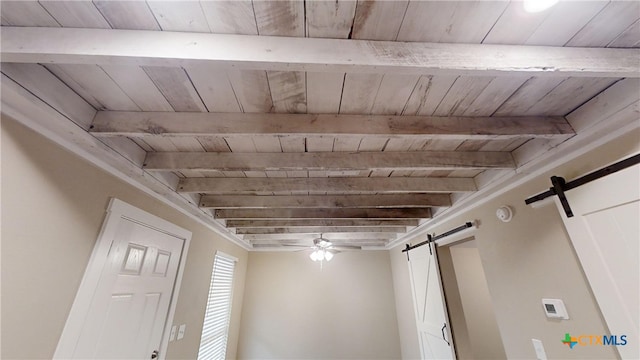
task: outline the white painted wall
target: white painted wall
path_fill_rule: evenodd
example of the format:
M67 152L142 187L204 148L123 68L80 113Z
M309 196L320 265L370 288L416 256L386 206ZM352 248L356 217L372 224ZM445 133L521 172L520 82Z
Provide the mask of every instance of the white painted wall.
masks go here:
M562 176L569 180L597 169L640 150L640 130L635 130L537 178L501 196L449 220L428 231L439 234L472 220L478 220L480 224L474 234L494 307L507 358L536 358L530 338L542 339L548 358L577 359L593 359L616 358L615 352L608 346L586 346L570 349L561 343L565 333L606 334L607 330L558 213L553 205L537 209L524 205L524 199L549 188L551 175ZM541 298L562 298L572 318L566 321L550 320L545 317L541 303ZM406 258L401 245L391 250L394 278L408 282L408 277L394 275L404 271ZM507 204L515 208L515 218L509 223L502 223L495 216L496 207ZM410 316L398 314L400 333L414 331L415 325L407 320ZM396 294L397 303L405 303L411 295L404 285L395 284L395 288L403 292ZM412 311L404 307L398 307L397 312ZM414 346L411 341L408 346Z
M0 357L8 359L43 359L52 357L101 226L110 197L116 197L193 232L174 323L187 325L185 339L169 344L168 358L195 358L198 349L214 254L219 249L238 258L228 355L233 359L237 341L247 259L247 252L219 236L209 229L61 148L12 120L2 118L1 158L2 174L2 252L1 257L2 289L2 347Z
M238 353L238 359L396 359L400 357L400 351L389 256L388 251L365 251L361 252L344 252L336 255L331 262L325 263L321 271L319 263L310 260L307 252L252 252L249 256Z

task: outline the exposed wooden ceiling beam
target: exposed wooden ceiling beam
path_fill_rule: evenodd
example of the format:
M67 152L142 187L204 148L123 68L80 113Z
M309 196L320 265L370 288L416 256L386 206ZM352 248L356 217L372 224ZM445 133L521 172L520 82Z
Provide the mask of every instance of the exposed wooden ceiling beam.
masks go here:
M419 221L414 219L386 219L382 220L378 219L289 219L285 220L230 220L226 221L226 226L230 228L269 228L286 227L290 228L301 227L347 227L369 227L373 226L394 227L405 227L409 226L414 227L419 225Z
M376 195L343 195L277 196L231 195L205 195L200 198L200 208L230 209L237 208L383 208L394 207L401 208L434 206L447 207L451 206L451 201L448 194L380 194Z
M248 235L249 234L293 234L316 233L352 233L356 232L363 233L368 233L372 232L381 233L405 233L407 228L395 227L294 227L292 228L240 228L236 230L236 234Z
M377 169L402 170L445 170L468 169L511 169L516 167L510 152L504 152L417 151L412 152L327 152L305 153L232 153L198 152L152 152L148 153L143 166L146 170L173 171L191 170L202 171L268 171L272 170L293 171L299 170L314 171L372 170Z
M524 137L567 138L576 134L564 117L445 117L411 116L355 115L310 114L267 114L233 113L161 112L126 112L102 111L97 113L89 131L97 137L110 136L144 137L155 136L258 136L263 135L328 136L417 137L421 138L430 137L453 139L494 139Z
M638 77L637 60L640 56L640 49L584 48L472 44L454 44L282 37L155 31L97 29L15 27L4 26L2 30L2 60L6 62L40 63L91 64L183 67L206 64L228 68L291 71L383 73L408 74L454 74L499 76L503 75L617 77Z
M296 240L286 239L266 240L254 241L248 242L255 248L276 248L294 250L312 249L312 239ZM331 240L333 245L338 247L346 245L349 246L374 247L383 247L390 241L385 239L374 240L364 239L359 239L337 240ZM294 248L298 246L298 249Z
M279 209L231 209L215 210L214 213L215 218L222 219L236 219L234 220L247 219L420 219L431 218L431 212L430 208L417 208L399 209L395 208L387 209L296 209L283 208Z
M474 180L470 178L429 178L407 177L369 178L345 177L341 178L185 178L180 180L176 191L183 193L236 194L254 194L275 192L286 193L301 191L352 193L366 192L381 193L426 193L433 192L438 193L463 192L476 191L476 186Z
M252 242L257 241L284 240L312 240L318 238L322 235L322 238L329 240L388 240L397 238L397 234L385 233L377 233L365 232L363 233L317 233L295 234L251 234L243 235L243 240Z

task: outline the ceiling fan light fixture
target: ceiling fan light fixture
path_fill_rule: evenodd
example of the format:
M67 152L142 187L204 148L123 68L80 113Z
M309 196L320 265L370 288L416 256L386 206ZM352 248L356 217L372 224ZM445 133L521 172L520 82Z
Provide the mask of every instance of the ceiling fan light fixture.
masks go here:
M325 239L321 238L320 238L317 244L321 247L323 248L331 246L331 242Z
M524 0L523 5L525 11L529 13L535 13L543 11L555 5L560 0Z
M326 261L330 261L334 256L334 254L330 251L324 251L324 258Z
M310 255L311 260L315 261L319 261L323 258L323 254L320 253L320 250L314 250Z

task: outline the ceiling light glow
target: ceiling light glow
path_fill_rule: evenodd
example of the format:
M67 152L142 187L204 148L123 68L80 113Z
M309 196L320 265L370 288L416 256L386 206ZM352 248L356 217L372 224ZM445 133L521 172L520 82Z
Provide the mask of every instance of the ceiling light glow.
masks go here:
M558 0L524 0L523 5L524 8L526 12L533 13L540 12L545 10L551 7L557 3L558 3Z
M325 251L324 253L324 257L326 261L330 261L333 258L334 254L329 251Z

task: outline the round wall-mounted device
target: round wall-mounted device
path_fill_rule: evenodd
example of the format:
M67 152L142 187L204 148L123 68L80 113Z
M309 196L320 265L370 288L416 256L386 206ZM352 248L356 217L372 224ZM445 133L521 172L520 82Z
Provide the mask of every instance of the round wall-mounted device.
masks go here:
M505 223L511 221L511 220L513 216L513 211L510 206L504 205L506 206L499 207L496 211L496 215L498 219Z

